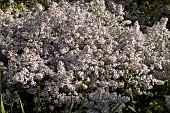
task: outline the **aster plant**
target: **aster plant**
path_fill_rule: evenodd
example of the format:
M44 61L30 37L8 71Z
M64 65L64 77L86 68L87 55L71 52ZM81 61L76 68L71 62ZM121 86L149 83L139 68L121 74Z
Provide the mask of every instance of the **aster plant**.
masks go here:
M71 3L64 1L55 2L49 0L47 6L49 7L43 7L40 3L35 3L34 7L28 9L22 5L21 9L13 9L12 6L5 11L0 10L0 43L2 54L8 58L8 66L1 63L2 71L2 94L5 107L9 107L10 99L10 94L12 94L13 104L16 112L20 106L17 105L21 99L25 106L29 106L24 111L33 112L43 112L47 111L52 113L61 112L66 113L71 106L70 112L77 113L79 108L82 107L82 112L89 113L104 113L117 112L121 113L126 106L126 102L132 102L134 96L147 96L148 98L158 96L154 89L156 87L162 86L168 83L170 71L170 33L166 26L168 19L166 18L162 18L151 27L147 27L145 33L142 32L138 21L136 21L132 24L131 20L124 19L124 8L122 4L117 4L113 1L95 0L90 2L78 1ZM166 104L168 107L169 99L169 94L167 93L163 95L166 99ZM155 101L151 101L151 106L153 106ZM9 112L8 108L6 111Z

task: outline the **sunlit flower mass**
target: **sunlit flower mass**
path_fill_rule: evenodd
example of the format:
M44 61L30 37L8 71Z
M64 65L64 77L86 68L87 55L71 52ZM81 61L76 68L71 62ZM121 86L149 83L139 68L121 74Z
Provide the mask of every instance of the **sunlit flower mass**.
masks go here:
M49 6L46 11L41 4L38 4L29 10L23 7L22 11L16 9L15 14L12 13L15 11L10 8L5 12L0 9L0 45L2 49L2 53L8 57L8 65L1 64L3 74L2 79L4 87L3 95L8 96L9 88L15 93L13 101L18 102L19 89L24 89L25 93L30 95L34 95L33 101L38 102L37 93L37 89L40 88L40 98L42 104L49 103L46 107L52 111L56 111L59 107L63 113L67 111L72 101L78 105L82 103L87 113L109 113L110 107L117 108L115 112L122 112L125 103L129 101L132 93L139 95L147 95L151 96L155 95L150 91L156 85L164 85L169 77L170 65L170 33L166 26L168 20L167 18L163 18L151 27L147 27L144 34L140 29L139 21L133 23L129 20L124 20L124 9L122 5L110 1L106 5L104 0L95 0L90 2L86 2L78 1L72 4L65 2L49 2ZM5 98L4 103L9 103L8 97L4 97ZM168 95L166 101L170 103ZM46 109L42 107L39 111ZM72 112L77 113L78 109Z

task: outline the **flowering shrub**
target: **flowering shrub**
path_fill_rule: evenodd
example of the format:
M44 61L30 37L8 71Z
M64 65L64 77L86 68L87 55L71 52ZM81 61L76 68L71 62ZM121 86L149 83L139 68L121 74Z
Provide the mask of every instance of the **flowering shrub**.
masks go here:
M67 2L49 2L49 8L46 10L39 4L29 10L23 7L22 6L22 11L15 9L9 8L6 12L0 11L0 45L2 49L2 53L8 57L8 66L1 64L2 66L3 77L2 78L5 104L9 103L8 96L10 90L15 93L14 97L18 97L18 95L23 94L32 95L34 103L41 101L42 108L41 106L38 111L42 111L45 109L55 112L60 108L61 112L66 112L66 111L73 100L76 108L82 103L86 113L96 113L100 112L105 113L109 113L111 107L116 108L116 112L122 112L125 103L129 101L132 94L154 96L154 93L150 91L156 85L163 85L169 79L170 65L170 32L166 28L167 18L163 18L152 27L148 27L145 34L140 31L140 26L137 20L132 26L130 20L124 20L123 6L110 1L105 4L105 0L96 0L88 3L84 3L80 1L71 4ZM40 92L40 101L37 96L37 92ZM18 98L14 98L13 101L18 102ZM77 113L76 109L73 113Z

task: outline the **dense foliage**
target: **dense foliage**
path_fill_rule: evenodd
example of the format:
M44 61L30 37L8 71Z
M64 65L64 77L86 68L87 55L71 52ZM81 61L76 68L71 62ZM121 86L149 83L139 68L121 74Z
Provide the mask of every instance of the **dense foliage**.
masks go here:
M162 18L151 27L146 26L144 17L140 18L137 14L141 14L144 2L140 2L141 8L132 10L135 1L124 2L126 0L119 1L120 3L107 0L81 1L55 1L39 1L40 3L31 1L31 5L26 6L16 2L4 3L3 10L0 10L0 38L1 54L8 59L8 63L1 62L2 74L2 90L4 105L10 113L10 100L12 95L13 108L15 112L19 112L19 108L18 104L20 101L19 96L23 102L25 111L29 113L34 111L45 112L45 111L54 113L58 112L62 112L66 113L74 101L72 112L77 113L78 109L82 107L82 112L87 113L100 113L121 112L163 112L168 112L170 101L169 81L170 69L170 33L166 26L169 18ZM139 1L135 2L139 5Z

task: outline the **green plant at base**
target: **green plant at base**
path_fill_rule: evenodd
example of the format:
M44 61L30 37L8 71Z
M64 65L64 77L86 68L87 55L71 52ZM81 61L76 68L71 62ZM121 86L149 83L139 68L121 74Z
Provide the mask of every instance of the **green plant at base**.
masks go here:
M74 101L72 101L70 108L68 112L69 113L71 113L72 109L73 109Z
M5 110L2 98L2 92L1 95L1 112L4 113L5 113Z
M79 108L78 113L81 113L83 106L82 101L81 104Z
M23 113L25 113L22 102L21 103L21 99L18 100L20 100L20 104L22 112Z

